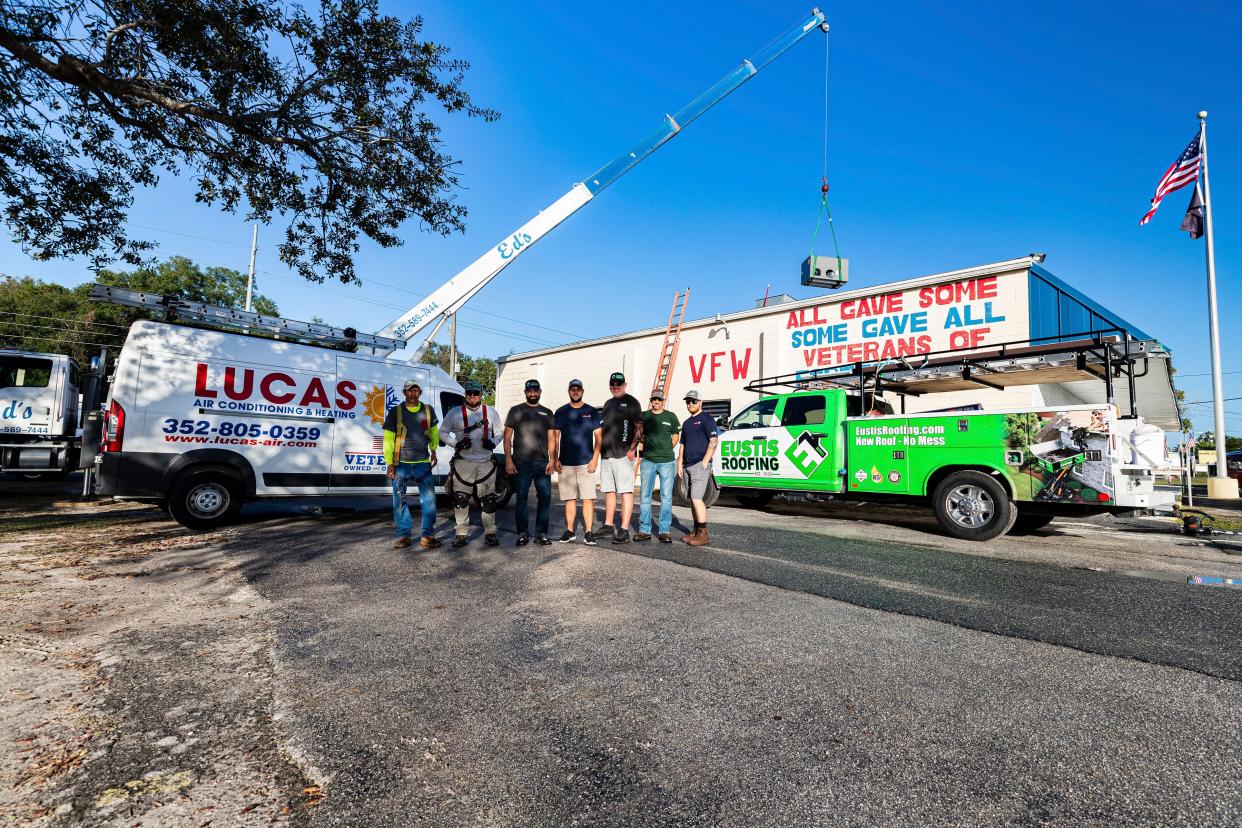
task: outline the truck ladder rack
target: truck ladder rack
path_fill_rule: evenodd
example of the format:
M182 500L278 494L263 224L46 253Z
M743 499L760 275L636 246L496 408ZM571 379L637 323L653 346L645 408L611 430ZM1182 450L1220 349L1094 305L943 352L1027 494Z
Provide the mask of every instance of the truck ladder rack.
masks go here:
M186 300L95 283L91 289L90 298L97 301L155 311L161 313L166 321L192 321L247 333L266 333L285 338L348 346L353 350L360 346L386 349L390 352L407 346L405 341L356 331L352 328L338 328L328 325L269 316Z
M1127 377L1129 408L1133 417L1137 412L1135 380L1146 375L1148 359L1170 359L1170 353L1157 340L1137 340L1121 328L1008 342L969 351L945 350L881 361L855 362L827 368L807 370L758 379L745 386L748 392L775 393L782 389L809 390L835 387L856 390L861 394L880 395L887 391L904 397L981 388L1001 390L1013 386L1062 383L1084 380L1103 381L1108 401L1114 401L1114 378ZM1135 368L1141 361L1144 365L1140 372Z
M679 347L682 328L691 289L687 288L684 292L676 292L671 309L651 391L659 390L668 395Z

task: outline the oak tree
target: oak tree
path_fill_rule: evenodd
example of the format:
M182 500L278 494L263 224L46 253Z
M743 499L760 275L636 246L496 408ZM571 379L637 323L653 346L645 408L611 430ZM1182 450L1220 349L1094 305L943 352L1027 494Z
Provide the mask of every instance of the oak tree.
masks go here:
M82 255L100 264L118 259L138 264L153 244L128 234L124 224L137 187L153 187L164 174L193 176L197 201L262 221L282 220L287 224L278 255L307 279L357 281L354 262L361 234L386 247L401 245L398 227L413 218L427 231L445 234L462 229L466 209L456 201L458 163L446 154L433 113L439 111L495 119L496 112L474 105L462 85L466 62L450 58L448 47L422 36L422 18L405 21L379 13L376 0L325 0L308 8L276 0L5 0L0 3L0 216L22 247L37 260Z

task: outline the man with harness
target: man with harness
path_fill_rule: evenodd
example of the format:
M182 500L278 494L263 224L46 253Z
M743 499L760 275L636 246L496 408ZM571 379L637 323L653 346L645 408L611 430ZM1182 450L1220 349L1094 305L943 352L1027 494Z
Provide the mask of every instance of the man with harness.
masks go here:
M452 546L461 548L468 543L469 517L471 500L479 505L486 544L490 546L498 545L494 516L500 500L497 493L498 469L493 460L493 451L497 444L497 428L504 428L496 409L482 403L482 386L471 380L463 385L465 404L446 411L440 432L451 436L456 452L450 463L451 472L450 481L455 514L456 534Z

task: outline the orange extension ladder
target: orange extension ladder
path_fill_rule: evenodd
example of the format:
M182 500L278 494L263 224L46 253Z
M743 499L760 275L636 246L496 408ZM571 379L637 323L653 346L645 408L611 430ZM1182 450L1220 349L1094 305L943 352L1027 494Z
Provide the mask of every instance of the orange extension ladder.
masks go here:
M677 357L682 327L691 289L687 288L684 292L676 292L673 302L651 391L661 390L667 395L670 391L669 387Z

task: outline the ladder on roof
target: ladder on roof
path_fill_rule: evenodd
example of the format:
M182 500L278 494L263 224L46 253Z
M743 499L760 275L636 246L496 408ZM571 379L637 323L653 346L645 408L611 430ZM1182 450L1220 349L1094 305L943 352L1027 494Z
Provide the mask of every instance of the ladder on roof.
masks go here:
M651 392L658 390L668 394L678 352L682 327L690 292L689 287L683 292L676 292L672 305Z
M178 319L249 333L264 333L295 340L346 347L351 351L360 346L387 349L391 352L406 346L406 341L359 332L352 328L339 328L321 323L305 322L279 317L275 317L187 300L95 283L92 287L89 295L92 300L159 312L169 323Z

